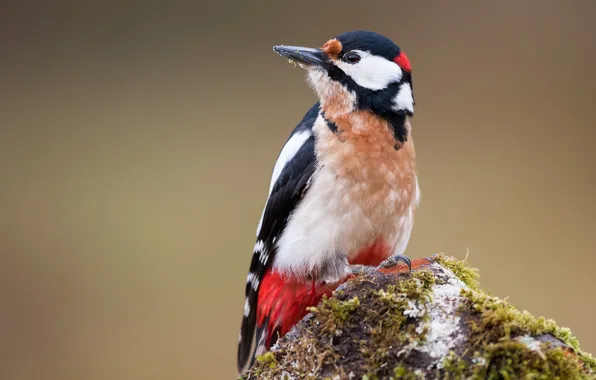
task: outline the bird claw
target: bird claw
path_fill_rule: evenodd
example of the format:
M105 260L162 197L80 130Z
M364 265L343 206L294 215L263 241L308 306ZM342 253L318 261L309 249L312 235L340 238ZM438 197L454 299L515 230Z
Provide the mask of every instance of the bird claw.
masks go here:
M412 270L411 260L407 256L403 255L393 255L384 261L378 266L381 268L390 268L396 266L400 261L404 263L408 266L409 272L413 271Z

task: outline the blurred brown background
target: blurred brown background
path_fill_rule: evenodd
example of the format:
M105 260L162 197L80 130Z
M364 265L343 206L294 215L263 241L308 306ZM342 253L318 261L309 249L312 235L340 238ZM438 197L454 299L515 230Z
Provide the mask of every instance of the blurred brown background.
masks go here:
M315 99L301 72L270 51L274 44L319 45L343 31L366 28L388 35L405 50L412 61L417 108L413 124L423 198L407 254L415 258L442 251L463 259L469 248L471 264L480 268L482 285L519 307L569 326L587 351L596 352L596 333L593 327L596 254L593 243L596 220L595 185L596 69L596 3L592 0L552 1L446 2L366 1L232 2L217 5L194 1L30 3L2 1L0 10L0 379L233 379L246 273L273 163L288 134Z

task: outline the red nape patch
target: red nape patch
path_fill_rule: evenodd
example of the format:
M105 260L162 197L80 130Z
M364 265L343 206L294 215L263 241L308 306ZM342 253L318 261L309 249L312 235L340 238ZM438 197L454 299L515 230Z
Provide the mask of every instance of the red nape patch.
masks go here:
M356 256L348 262L351 265L356 265L377 266L387 259L391 254L390 250L386 243L381 239L379 239L370 246L364 248L357 252Z
M398 64L402 69L408 72L411 72L411 67L410 62L408 58L404 52L399 52L401 53L394 58L394 62Z
M271 338L276 327L280 327L280 337L284 335L308 313L306 307L316 306L321 300L324 294L330 297L333 291L340 284L328 285L317 285L314 283L309 283L294 281L289 281L283 278L279 273L269 270L265 275L261 283L258 298L257 323L259 327L265 323L265 319L269 316L269 336L267 336L266 345L270 347Z

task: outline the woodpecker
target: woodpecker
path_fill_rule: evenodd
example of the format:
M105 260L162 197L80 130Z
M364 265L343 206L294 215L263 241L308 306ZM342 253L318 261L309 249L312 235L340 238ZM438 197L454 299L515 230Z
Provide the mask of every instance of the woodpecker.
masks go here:
M252 365L256 356L265 352L307 314L307 307L316 305L324 295L328 295L351 274L351 265L378 265L392 255L410 266L410 260L404 254L412 229L415 211L420 198L410 120L414 113L414 101L410 63L405 53L387 37L371 31L357 30L337 35L318 48L290 46L273 46L274 52L306 70L308 83L319 99L307 112L291 133L280 152L272 172L268 196L256 233L257 237L246 282L244 310L239 340L237 361L238 371L242 373L248 362Z

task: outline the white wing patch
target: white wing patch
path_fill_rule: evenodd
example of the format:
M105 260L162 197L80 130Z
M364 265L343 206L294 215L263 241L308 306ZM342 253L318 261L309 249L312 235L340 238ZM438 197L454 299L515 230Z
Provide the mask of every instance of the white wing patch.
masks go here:
M353 50L361 56L361 60L357 63L353 64L341 61L335 61L333 62L355 81L359 85L368 89L375 90L381 90L386 88L391 83L400 81L403 74L401 68L394 62L390 61L383 57L374 55L364 51L358 50Z
M244 315L245 317L249 316L250 312L250 307L249 300L247 299L245 300L244 311Z
M247 284L251 284L252 288L256 291L258 290L259 282L259 280L257 276L251 272L250 271L247 277Z
M282 149L275 164L270 182L269 193L270 194L285 165L292 160L298 151L307 140L311 137L312 133L310 130L305 130L296 133L288 140ZM261 217L257 229L256 234L257 238L261 229L266 205L263 209Z
M270 194L275 183L279 177L285 165L290 161L291 161L298 151L306 141L311 137L312 133L310 130L305 130L296 133L288 140L281 151L274 167L270 184L269 194Z
M254 246L253 251L255 253L259 252L259 253L263 252L264 246L264 242L261 240L260 240L256 242Z
M264 211L265 213L266 205L263 209L261 217L257 228L256 235L258 238L261 229L264 216Z
M393 109L397 111L406 110L412 112L414 111L414 102L413 95L411 87L409 83L403 83L400 87L398 92L394 99Z
M267 249L267 248L262 240L258 240L254 247L253 254L259 254L259 259L263 265L266 265L269 257L269 253Z

